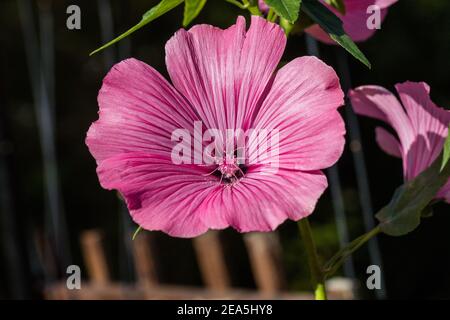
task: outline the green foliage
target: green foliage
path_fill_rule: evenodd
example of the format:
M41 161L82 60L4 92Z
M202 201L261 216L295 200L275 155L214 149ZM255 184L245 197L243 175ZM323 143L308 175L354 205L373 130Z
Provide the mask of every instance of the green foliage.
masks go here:
M328 33L330 37L357 59L369 68L371 68L371 64L365 56L351 39L344 31L342 21L331 11L323 4L316 0L303 0L302 9L313 21L320 25L323 30Z
M417 228L422 217L431 215L429 206L438 192L445 184L448 180L450 176L450 163L449 159L450 147L450 135L446 140L441 154L430 167L414 179L407 182L396 190L390 203L379 212L376 216L380 223L381 231L392 236L399 236L407 234Z
M97 49L90 53L90 56L116 43L144 26L149 23L173 9L179 5L184 1L182 0L162 0L160 3L152 8L144 14L140 22L119 36Z
M287 20L288 22L293 23L298 19L301 4L302 0L265 0L265 3L273 9L277 15Z
M188 26L199 14L203 8L206 3L207 0L185 0L183 24L184 27Z
M418 227L422 218L427 218L432 216L432 207L436 200L434 199L439 190L446 184L450 176L450 135L448 135L445 141L443 149L440 155L429 168L414 179L405 183L395 191L394 195L390 203L379 211L375 217L381 222L378 226L367 233L357 238L343 248L330 259L324 266L325 277L329 277L335 273L349 256L374 236L381 232L393 236L400 236L405 235L414 230Z
M320 25L330 36L333 39L348 51L356 58L370 68L370 63L364 55L353 42L345 33L342 26L342 21L317 0L303 0L304 4L302 12L307 14L302 20L310 24L311 20ZM144 14L140 22L122 34L89 54L92 55L116 43L179 5L185 1L183 24L184 27L188 26L199 14L208 0L162 0L160 3L149 10ZM280 24L288 35L294 27L294 23L299 17L302 0L266 0L266 2L271 8L271 12L275 12L280 18ZM225 0L240 7L240 8L249 10L251 14L260 15L256 0L246 0L242 3L236 0ZM345 10L342 0L326 0L340 11Z

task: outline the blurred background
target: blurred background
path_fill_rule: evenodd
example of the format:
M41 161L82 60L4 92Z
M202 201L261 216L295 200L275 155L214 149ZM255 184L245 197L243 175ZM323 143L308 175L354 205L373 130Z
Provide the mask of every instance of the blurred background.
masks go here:
M131 237L136 228L115 192L103 190L98 183L94 161L84 143L85 135L90 124L97 119L96 97L104 75L114 63L131 56L147 62L165 75L164 44L181 25L183 5L110 48L89 58L89 52L135 24L145 12L158 2L149 0L24 1L2 0L0 6L0 170L0 299L78 298L213 297L218 291L229 297L258 297L262 292L277 297L289 296L298 297L311 290L306 259L296 224L287 221L273 234L241 235L232 230L212 233L195 240L172 238L158 232L141 232L133 242ZM390 11L380 31L360 47L374 65L371 71L335 47L319 45L320 57L339 71L344 87L375 83L393 91L394 84L408 80L428 82L432 89L432 99L440 106L450 108L450 18L450 2L446 0L400 0ZM356 297L373 299L450 298L450 214L449 205L438 205L432 218L425 219L419 228L408 236L397 238L380 235L378 240L358 251L340 272L339 276L354 280ZM341 244L362 234L374 222L371 214L389 201L395 188L402 183L401 162L383 153L374 142L375 121L359 118L360 131L351 113L342 108L351 132L345 153L336 167L329 171L331 187L321 199L311 221L321 259L329 259ZM207 23L226 28L240 15L248 14L224 1L210 0L194 23ZM313 52L304 35L292 35L283 59L287 60ZM74 297L64 291L68 265L81 266L82 288ZM366 288L367 267L372 264L380 264L384 281L382 290L371 291ZM67 7L74 4L81 8L81 30L67 30ZM348 291L347 281L334 281L338 291Z

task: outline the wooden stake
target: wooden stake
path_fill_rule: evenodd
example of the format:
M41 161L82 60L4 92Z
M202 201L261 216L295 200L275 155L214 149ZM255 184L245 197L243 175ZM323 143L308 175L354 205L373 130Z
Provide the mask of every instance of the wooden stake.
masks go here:
M284 274L282 267L281 247L277 233L250 233L243 236L248 252L256 284L259 290L264 294L273 295L278 293L285 287Z
M102 244L102 238L100 234L97 230L84 231L81 236L81 240L82 250L88 274L91 282L97 285L102 285L106 284L110 282L110 278L106 260Z
M210 231L205 234L194 239L194 247L196 252L199 265L202 276L205 283L208 288L215 291L225 291L230 289L230 279L227 268L223 250L220 241L219 232L215 231Z

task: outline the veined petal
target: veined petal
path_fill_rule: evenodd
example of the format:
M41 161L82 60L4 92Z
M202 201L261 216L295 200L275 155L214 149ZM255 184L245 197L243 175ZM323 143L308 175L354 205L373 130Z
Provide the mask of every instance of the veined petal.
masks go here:
M401 155L405 180L410 180L416 177L433 163L441 152L448 133L448 127L450 123L450 112L435 105L430 99L430 87L424 82L407 82L396 85L403 107L399 102L390 92L383 88L374 86L366 86L350 91L349 95L354 108L358 114L382 120L392 125L399 137L399 141L389 133L377 127L377 140L383 150L388 153L395 156ZM436 198L442 198L450 203L450 181L436 194Z
M312 213L319 198L327 186L326 178L320 171L306 172L284 169L276 170L263 166L253 166L241 181L231 187L219 183L217 177L209 175L208 168L194 165L174 165L169 159L144 153L127 153L103 160L97 170L102 186L107 189L117 189L124 197L134 221L146 230L161 230L173 236L184 237L193 237L203 233L210 229L222 229L230 226L242 232L273 230L286 219L298 220Z
M392 126L399 137L400 142L402 146L402 153L405 154L415 139L411 122L397 98L389 91L382 87L376 86L361 86L349 92L349 96L353 109L357 114L377 119L383 121Z
M430 166L440 153L448 133L448 128L450 121L450 112L437 106L431 101L430 94L430 87L424 82L407 82L395 85L403 105L411 122L412 127L416 140L421 139L420 143L418 142L412 144L409 154L407 175L407 179L415 177L426 168Z
M298 220L307 216L313 212L317 202L327 186L327 181L325 175L319 171L306 172L281 168L277 170L265 165L251 167L244 178L231 188L222 188L212 193L204 203L204 211L200 214L205 224L219 229L231 226L241 232L262 231L272 231L280 224L287 219Z
M225 30L208 25L198 25L188 31L180 30L169 40L166 46L166 62L169 74L175 87L186 97L195 108L208 128L216 128L220 130L240 128L244 130L248 127L253 112L259 105L276 67L279 62L285 48L286 38L283 31L278 25L268 22L260 17L252 16L251 24L249 30L245 31L245 21L244 17L239 17L236 24Z
M246 33L244 19L240 17L234 26L226 30L204 25L180 31L168 42L166 49L167 66L175 89L154 69L136 60L127 60L115 66L106 77L99 95L100 115L89 131L86 142L97 161L97 172L102 186L107 189L117 189L124 197L133 219L145 229L163 231L173 236L193 237L212 229L221 229L230 226L242 232L273 230L286 219L298 220L312 213L318 199L327 186L326 178L320 169L330 166L340 157L343 148L345 128L337 109L343 102L343 95L335 72L316 58L304 58L295 60L284 67L274 77L274 71L284 50L286 38L281 28L258 17L252 17L251 26ZM192 135L195 121L202 121L207 129L219 129L221 134L227 129L252 130L276 130L280 132L279 161L262 164L238 164L233 155L222 163L209 166L173 163L171 157L176 141L170 141L175 130L184 129ZM262 145L257 141L249 141L261 151Z
M336 74L333 69L315 57L302 57L292 61L279 70L268 95L256 116L253 127L258 131L264 129L274 132L279 131L279 144L274 146L279 148L279 152L272 153L272 147L266 151L259 140L253 139L249 141L249 149L259 153L259 157L262 163L273 162L269 157L279 156L280 166L304 170L316 170L329 167L335 163L342 154L344 143L345 125L337 110L339 106L343 105L343 94ZM250 150L249 158L255 158Z
M450 111L441 108L434 104L430 97L430 86L424 82L409 82L398 84L395 86L402 103L406 110L412 125L416 133L432 132L439 133L444 137L446 134L446 130L450 121Z
M209 227L202 222L200 213L203 200L208 197L211 192L220 187L215 177L208 175L208 168L194 165L176 165L172 163L170 158L143 153L136 152L118 155L104 160L98 167L97 172L102 186L106 189L117 189L124 197L133 220L143 228L149 230L161 230L173 236L184 237L194 237L207 231Z
M91 125L87 134L86 143L98 163L107 158L120 154L130 152L149 152L155 154L170 156L174 144L171 140L173 129L184 128L192 133L194 121L199 118L186 100L154 69L142 62L135 59L129 59L116 64L104 79L103 84L98 96L99 112L99 119Z

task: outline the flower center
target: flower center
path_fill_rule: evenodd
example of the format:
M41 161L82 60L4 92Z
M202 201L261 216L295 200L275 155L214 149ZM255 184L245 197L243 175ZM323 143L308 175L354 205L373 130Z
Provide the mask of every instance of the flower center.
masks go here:
M237 182L244 176L247 170L245 165L237 163L237 159L235 158L231 159L227 158L223 163L219 164L215 171L214 175L218 177L222 183L229 185L235 184Z

